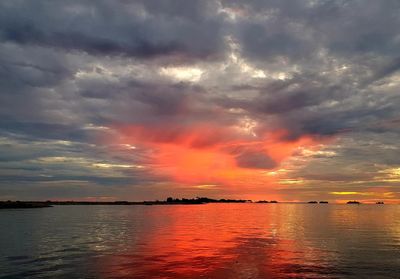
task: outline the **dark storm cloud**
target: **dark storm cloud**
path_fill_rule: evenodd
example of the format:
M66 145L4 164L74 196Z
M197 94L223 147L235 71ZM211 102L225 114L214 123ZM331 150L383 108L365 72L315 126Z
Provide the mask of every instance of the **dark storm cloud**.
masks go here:
M323 84L324 78L318 79L315 77L306 76L308 77L294 78L287 82L277 82L270 84L264 88L260 89L259 96L252 102L250 104L255 111L266 114L285 114L294 111L309 108L307 107L316 106L328 100L335 100L343 97L345 93L346 88L335 84Z
M202 86L198 86L188 83L167 83L164 81L151 81L143 82L133 78L129 78L114 81L94 80L86 80L78 84L78 92L86 105L86 111L90 110L92 122L101 125L105 123L147 123L157 125L164 122L174 121L179 120L182 125L208 120L214 116L212 112L213 108L213 104L207 105L207 92ZM104 107L100 111L99 107Z
M36 2L24 1L20 2L10 1L3 1L0 10L0 37L4 40L24 45L31 44L35 45L81 51L91 54L106 55L120 55L145 58L168 55L174 55L192 58L205 58L218 55L224 46L220 34L221 20L213 16L215 12L214 3L206 1L167 1L162 4L152 1L110 1L75 1L71 2L55 1L40 1Z
M356 54L371 53L377 53L381 55L395 55L400 43L397 38L398 31L400 3L396 0L383 3L372 1L221 1L225 7L239 10L243 16L239 22L236 31L243 44L246 55L258 59L274 59L282 56L296 60L308 59L316 55L318 50L324 48L334 53L347 56Z
M14 86L14 88L18 86L33 87L48 87L53 86L59 83L61 79L68 77L71 73L70 70L63 65L64 61L54 61L52 56L48 54L47 55L37 56L40 53L33 51L29 56L20 51L16 52L9 52L9 47L3 45L2 50L0 54L1 64L0 70L1 76L0 82L5 86ZM6 93L12 94L15 92L3 92ZM23 58L18 56L22 54ZM46 60L44 64L42 59Z
M367 84L370 83L381 80L382 79L393 74L399 70L400 70L400 57L394 57L393 60L378 68L373 74L366 82Z

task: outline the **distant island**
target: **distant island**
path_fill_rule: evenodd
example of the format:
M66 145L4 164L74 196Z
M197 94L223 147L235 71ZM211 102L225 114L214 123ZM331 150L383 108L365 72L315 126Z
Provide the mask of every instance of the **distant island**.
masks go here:
M263 200L255 202L258 203L278 203L278 201L274 200L269 201Z
M47 202L31 202L13 201L0 201L0 209L5 209L24 208L39 208L52 207L52 205Z
M0 209L25 208L38 208L51 207L54 205L185 205L196 204L219 203L252 203L252 200L237 199L213 199L205 197L198 197L190 199L184 198L181 199L177 198L168 197L165 201L158 201L160 200L150 201L135 202L125 201L53 201L49 200L44 202L42 201L0 201ZM270 201L270 203L277 203L277 201Z
M75 200L67 201L54 201L50 200L44 201L0 201L0 209L34 208L42 208L51 207L55 205L197 205L213 203L246 203L269 204L276 204L279 202L275 200L266 201L268 200L263 200L255 201L243 199L216 199L204 197L198 197L189 199L185 198L177 198L169 197L165 200L143 201L139 202L125 201L73 201ZM328 204L328 201L318 201L313 200L306 203L311 204ZM347 204L354 204L356 205L361 204L359 201L352 200L354 201L348 201ZM377 201L376 204L382 205L385 203L382 201ZM300 203L304 203L306 202L297 202Z
M357 201L348 201L347 204L357 204L357 205L361 203Z

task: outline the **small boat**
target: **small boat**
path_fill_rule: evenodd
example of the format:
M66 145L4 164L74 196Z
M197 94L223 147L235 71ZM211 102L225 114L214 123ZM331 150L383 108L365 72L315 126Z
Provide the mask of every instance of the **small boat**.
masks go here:
M360 202L356 201L348 201L347 204L360 204Z
M326 201L319 201L320 204L328 204L330 202Z
M319 202L315 201L310 201L307 203L312 204L317 204Z
M376 204L380 204L383 205L385 203L383 201L379 201L377 202L376 203Z

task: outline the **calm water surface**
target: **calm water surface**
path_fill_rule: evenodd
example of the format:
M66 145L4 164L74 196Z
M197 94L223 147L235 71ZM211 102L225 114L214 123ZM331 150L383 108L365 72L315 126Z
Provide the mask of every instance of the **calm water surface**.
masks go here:
M209 204L205 205L142 206L57 206L52 208L0 210L0 278L294 278L400 278L400 205L358 205L270 204Z

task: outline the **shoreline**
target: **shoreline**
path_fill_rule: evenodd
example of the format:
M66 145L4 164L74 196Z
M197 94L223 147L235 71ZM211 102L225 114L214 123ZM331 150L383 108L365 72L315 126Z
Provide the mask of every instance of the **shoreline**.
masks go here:
M222 199L218 200L203 198L197 199L189 199L161 201L143 201L139 202L123 201L108 201L110 202L102 201L43 201L0 201L0 209L7 209L30 208L43 208L52 207L56 205L90 205L88 206L97 205L199 205L220 203L261 204L318 204L323 206L329 204L325 202L321 203L309 202L289 202L267 201L255 201L255 202L248 200L230 200ZM356 205L381 205L383 204L371 203L361 203L361 202ZM328 203L335 205L352 205L352 203Z

